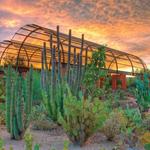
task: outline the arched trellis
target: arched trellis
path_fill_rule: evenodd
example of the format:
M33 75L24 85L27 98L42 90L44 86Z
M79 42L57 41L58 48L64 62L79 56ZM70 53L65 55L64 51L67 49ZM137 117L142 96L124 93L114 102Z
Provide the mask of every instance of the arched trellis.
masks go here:
M11 44L11 42L9 42L9 45L8 43L5 49L4 49L1 55L0 60L0 64L2 60L5 53ZM2 42L0 43L2 44L6 43L4 42L6 41Z
M116 72L118 72L118 63L116 57L110 48L110 52L114 58L114 59L116 66ZM108 70L109 70L112 63L111 62L108 68Z
M125 56L122 54L121 54L117 56L114 56L114 58L109 65L108 69L110 69L111 66L114 61L117 62L117 59L121 57L121 56ZM133 75L134 73L134 67L132 62L129 56L127 55L125 55L130 63L131 65ZM118 63L116 63L117 65L117 71L118 69Z
M57 51L58 41L58 33L57 31L46 28L34 24L30 24L22 27L16 32L11 41L7 41L6 46L1 53L0 60L1 66L4 54L11 55L11 50L12 52L11 45L13 45L16 49L16 56L17 64L21 55L22 55L27 58L26 59L25 58L27 65L28 68L30 64L33 64L36 69L37 65L40 70L39 64L41 63L41 51L44 42L46 43L46 47L47 51L49 51L47 56L50 62L51 53L50 55L50 36L52 33L53 37L53 43ZM116 50L106 47L106 61L107 67L104 69L107 69L113 72L119 73L120 71L125 73L126 74L134 74L135 70L134 71L134 67L140 69L146 69L146 65L139 57L120 51ZM68 59L69 40L71 41L70 46L71 51L72 49L71 56L71 63L73 63L76 61L74 55L74 50L78 53L80 52L82 44L82 39L69 35L62 33L59 32L59 48L61 52L61 62L63 63L67 63ZM96 43L85 40L83 40L83 48L82 53L84 53L85 61L82 65L85 65L90 58L89 52L95 51L100 45ZM124 69L123 71L119 66L120 62L125 60L127 59L128 60L128 64L124 64L124 66L128 66L132 69L129 73ZM17 47L15 47L15 44L17 44ZM125 56L122 59L121 56ZM120 57L120 60L116 59ZM0 48L1 50L1 45ZM116 65L111 65L114 64Z
M18 51L17 60L17 66L18 64L18 63L20 52L25 42L30 35L39 29L41 28L39 27L35 29L28 34L27 34L26 38L25 36L22 42ZM29 66L29 61L28 64Z
M11 46L15 43L12 41L6 41L6 40L0 43L3 44L7 45L2 53L0 57L0 65L2 60L3 60L4 54L10 49L10 45ZM28 59L28 63L29 61L28 57L29 59L27 52L25 48L22 49L25 51L27 59ZM17 44L16 42L15 44ZM1 46L0 45L0 47L1 47ZM17 59L16 60L17 62Z

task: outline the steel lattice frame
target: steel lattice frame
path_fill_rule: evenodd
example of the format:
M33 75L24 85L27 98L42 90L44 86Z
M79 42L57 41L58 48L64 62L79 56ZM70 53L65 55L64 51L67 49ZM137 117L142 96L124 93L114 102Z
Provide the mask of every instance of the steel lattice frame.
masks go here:
M100 45L86 40L84 40L84 35L82 35L82 39L75 37L74 38L71 34L71 29L69 32L70 34L68 35L61 33L59 33L59 38L56 36L58 36L56 31L46 28L33 24L29 24L20 28L15 34L11 40L12 41L4 41L0 43L0 64L3 65L8 58L12 58L16 61L17 65L21 59L23 59L24 65L29 68L31 64L32 64L34 68L40 69L41 67L41 50L43 46L44 41L46 43L47 55L47 61L49 64L49 68L50 66L51 57L50 52L50 47L51 47L55 46L57 51L58 41L60 44L61 57L61 61L63 64L67 64L68 60L68 51L70 51L71 56L70 61L74 63L74 54L78 55L80 53L81 47L83 50L82 54L83 60L82 64L84 65L88 59L89 61L93 52L91 51L95 51ZM106 50L106 68L104 69L107 69L111 72L118 73L122 73L134 75L137 69L143 69L145 70L147 68L145 63L138 57L124 52L112 49L107 47ZM50 40L50 35L53 35L52 43ZM57 60L57 55L56 57L56 62Z

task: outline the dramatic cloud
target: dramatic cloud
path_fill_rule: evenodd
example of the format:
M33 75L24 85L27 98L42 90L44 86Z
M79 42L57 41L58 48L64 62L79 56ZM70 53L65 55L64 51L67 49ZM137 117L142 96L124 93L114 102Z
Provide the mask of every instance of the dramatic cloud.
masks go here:
M10 38L18 28L26 24L33 23L41 25L50 28L55 29L56 25L60 25L62 32L68 33L68 29L72 29L74 35L80 37L83 32L86 39L102 44L106 44L110 47L131 53L141 57L150 67L150 59L148 58L150 53L149 46L150 48L150 1L148 0L0 0L0 39L1 41L6 38Z

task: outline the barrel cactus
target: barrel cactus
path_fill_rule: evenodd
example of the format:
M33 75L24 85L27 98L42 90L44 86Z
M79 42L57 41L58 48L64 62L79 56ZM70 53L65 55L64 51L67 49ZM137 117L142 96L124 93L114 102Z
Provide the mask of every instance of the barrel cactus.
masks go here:
M30 70L26 75L26 77L24 77L20 74L17 71L13 70L11 66L8 66L8 68L6 72L6 123L7 129L10 134L12 139L18 139L16 140L22 139L26 129L28 128L30 120L31 109L32 105L32 90L33 92L32 83L32 66Z

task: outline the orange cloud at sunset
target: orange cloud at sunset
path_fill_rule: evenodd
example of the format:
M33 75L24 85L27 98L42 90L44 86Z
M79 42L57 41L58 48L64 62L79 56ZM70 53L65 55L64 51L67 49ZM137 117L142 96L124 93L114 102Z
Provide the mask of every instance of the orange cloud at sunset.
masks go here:
M72 29L74 35L80 37L83 32L86 39L96 42L100 44L107 44L107 46L123 51L131 53L140 57L150 66L150 61L149 57L150 51L149 49L150 45L150 1L148 0L90 0L0 0L0 41L6 39L10 39L18 28L26 24L32 23L41 25L50 28L55 29L56 25L60 25L61 31L67 33L69 29Z
M1 19L0 21L1 25L6 27L7 28L14 28L20 24L20 20L12 19L6 20L8 19Z

